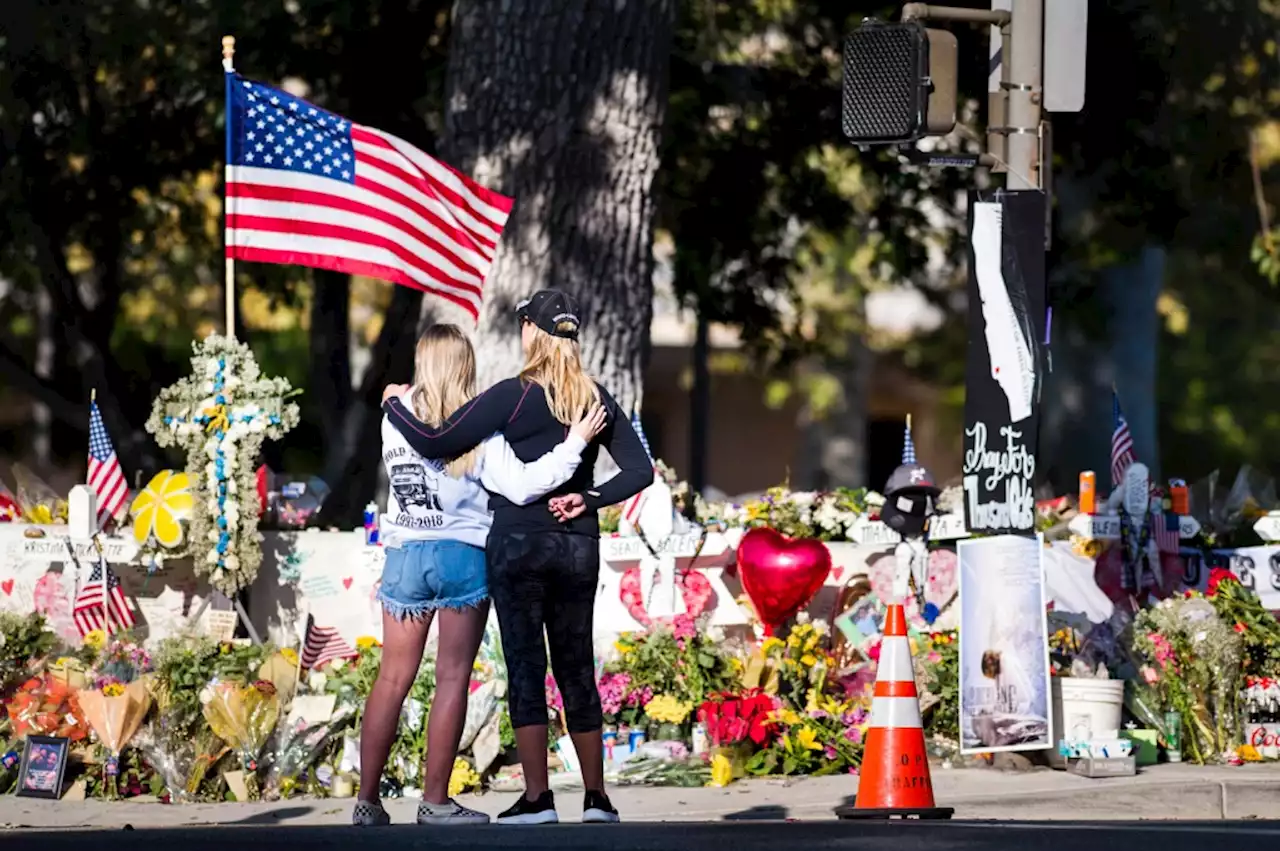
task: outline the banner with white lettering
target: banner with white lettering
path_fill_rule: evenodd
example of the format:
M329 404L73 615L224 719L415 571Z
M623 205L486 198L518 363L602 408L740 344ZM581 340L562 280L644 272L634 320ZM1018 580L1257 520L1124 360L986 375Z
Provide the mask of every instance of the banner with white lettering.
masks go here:
M1036 191L1001 192L971 193L969 214L970 258L968 291L969 335L966 363L966 389L963 473L966 526L972 532L1032 532L1036 514L1033 493L1039 420L1039 398L1045 366L1041 355L1046 326L1044 239L1044 194Z

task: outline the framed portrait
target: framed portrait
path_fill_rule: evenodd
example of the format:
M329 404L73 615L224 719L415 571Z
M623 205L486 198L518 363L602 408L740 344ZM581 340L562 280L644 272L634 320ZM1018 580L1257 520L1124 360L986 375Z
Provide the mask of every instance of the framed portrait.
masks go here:
M17 796L57 799L61 797L69 750L69 739L62 737L29 736L26 740L18 774Z

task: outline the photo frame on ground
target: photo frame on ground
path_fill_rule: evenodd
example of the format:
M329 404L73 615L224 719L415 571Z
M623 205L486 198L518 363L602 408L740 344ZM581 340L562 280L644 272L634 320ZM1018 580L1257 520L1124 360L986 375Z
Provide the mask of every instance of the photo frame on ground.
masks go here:
M69 739L62 737L30 736L26 740L20 764L16 794L22 797L42 798L55 800L61 797L69 751Z

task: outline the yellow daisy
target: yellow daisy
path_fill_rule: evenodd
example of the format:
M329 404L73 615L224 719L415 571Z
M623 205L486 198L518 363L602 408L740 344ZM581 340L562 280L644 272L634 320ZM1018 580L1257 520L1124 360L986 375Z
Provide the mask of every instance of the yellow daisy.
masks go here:
M182 543L184 535L183 523L190 515L194 507L194 497L191 491L191 478L187 473L170 470L163 470L155 475L143 491L134 499L131 509L134 518L133 531L136 543L144 544L153 537L164 548L176 548Z
M106 633L102 630L96 629L85 634L83 638L83 645L95 650L100 650L105 646L107 639Z

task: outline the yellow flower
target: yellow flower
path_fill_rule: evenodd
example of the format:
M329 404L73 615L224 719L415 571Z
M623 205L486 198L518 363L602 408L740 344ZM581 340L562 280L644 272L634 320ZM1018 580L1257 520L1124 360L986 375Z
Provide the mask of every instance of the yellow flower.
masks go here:
M661 723L682 724L692 710L692 704L680 701L671 695L663 694L655 697L645 704L645 713L652 719Z
M1252 745L1241 745L1235 749L1235 755L1242 759L1247 763L1261 763L1262 759L1262 754Z
M812 667L817 664L818 660L815 656L810 653L807 653L801 657L800 662L806 667Z
M65 669L79 666L78 660L71 657L64 656L57 659L54 664L55 668Z
M620 655L625 656L631 652L633 648L630 644L621 640L618 640L613 643L614 648Z
M84 646L88 647L95 650L100 650L105 646L107 639L105 632L99 629L94 629L84 635L83 642Z
M133 534L137 543L144 546L152 537L164 548L176 548L182 543L184 535L183 523L191 514L194 508L194 497L191 491L192 482L188 473L169 470L162 470L154 476L148 485L134 500L131 507L133 518Z
M808 750L823 750L823 745L818 742L815 731L810 727L805 726L797 734L798 743L804 748Z
M783 642L775 637L771 636L764 639L760 645L761 651L765 654L767 654L773 650L784 646Z
M479 785L480 777L466 760L459 757L455 761L449 780L448 789L448 795L452 797L474 788Z
M711 759L711 778L708 785L715 787L724 787L730 784L733 778L733 766L729 759L722 753L716 753Z
M802 719L796 711L784 707L773 711L770 715L770 720L792 726L802 723Z
M103 695L109 697L116 697L124 695L125 690L124 686L118 683L112 683L103 687L102 690Z
M381 644L376 638L366 635L357 638L356 643L357 648L361 650L366 650L381 646Z
M280 652L280 654L288 664L296 666L300 660L297 652L291 648L283 648Z

